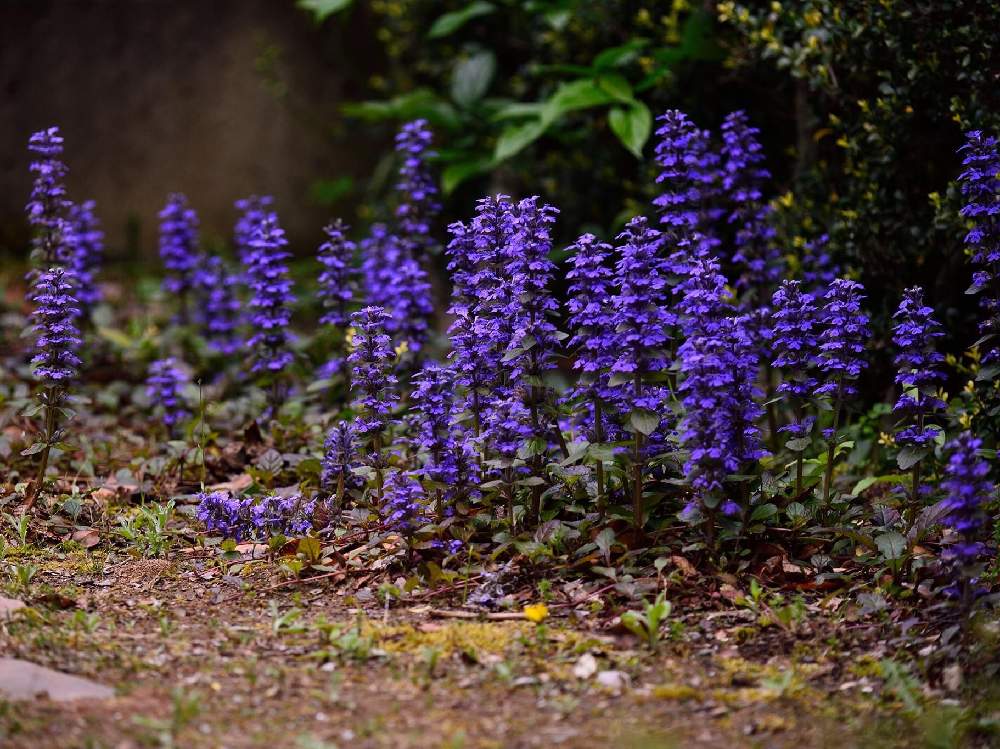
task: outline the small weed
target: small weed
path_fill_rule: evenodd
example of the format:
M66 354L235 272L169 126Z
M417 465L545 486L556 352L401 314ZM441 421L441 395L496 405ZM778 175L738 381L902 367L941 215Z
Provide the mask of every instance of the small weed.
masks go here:
M624 613L621 617L622 624L638 637L646 642L650 650L656 650L659 644L661 627L671 612L671 605L665 598L665 593L661 592L652 603L645 603L643 612L631 611Z
M119 518L119 526L116 530L117 535L125 539L142 557L161 557L169 547L170 540L165 529L173 514L175 503L171 500L165 504L143 505L135 515L124 515Z

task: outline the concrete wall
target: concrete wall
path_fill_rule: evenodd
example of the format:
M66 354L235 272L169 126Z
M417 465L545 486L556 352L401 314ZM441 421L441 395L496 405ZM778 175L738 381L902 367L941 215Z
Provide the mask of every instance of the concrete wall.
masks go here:
M362 131L350 132L336 114L340 102L363 95L361 85L373 60L362 13L355 13L354 26L337 36L339 24L321 30L290 0L59 0L0 0L0 254L22 254L26 235L22 212L30 187L25 145L31 132L58 123L65 137L71 199L96 198L113 253L154 255L156 243L156 214L169 191L185 191L199 212L206 237L229 237L234 216L233 199L253 192L274 194L285 229L302 252L317 238L330 210L309 203L307 195L312 180L347 174L363 179L382 145ZM126 241L129 222L139 227L138 241Z

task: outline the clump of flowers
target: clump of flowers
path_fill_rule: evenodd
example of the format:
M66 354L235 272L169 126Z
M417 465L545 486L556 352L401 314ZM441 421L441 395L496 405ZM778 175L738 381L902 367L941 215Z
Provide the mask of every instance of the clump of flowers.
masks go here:
M186 322L190 313L188 308L190 292L197 286L197 270L199 266L198 241L197 233L198 221L196 213L189 205L186 197L182 194L174 193L169 196L166 204L159 214L160 221L159 252L166 271L166 276L163 283L164 290L180 297L182 308L182 319Z
M946 445L948 457L942 488L945 492L944 507L948 512L943 522L956 536L955 540L945 548L943 559L951 565L954 582L946 592L961 599L967 606L975 594L974 588L978 561L987 550L983 540L989 522L985 507L994 493L994 486L989 479L990 465L977 454L983 447L982 441L968 432L963 432Z
M246 259L246 275L253 294L248 307L252 310L251 323L255 333L247 343L253 351L253 372L267 375L271 380L271 406L276 407L280 393L278 382L281 374L295 359L289 347L291 310L294 299L287 262L290 257L284 232L272 215L261 222L256 235L251 239Z
M221 354L230 355L239 350L242 344L239 332L241 305L236 293L239 281L238 276L228 270L222 258L216 255L202 256L196 276L200 308L197 315L209 347Z
M845 279L835 279L824 296L823 321L818 357L818 369L820 376L820 383L815 392L816 396L828 399L833 413L831 425L822 432L828 443L827 463L823 494L825 505L829 501L837 440L837 434L843 409L847 402L856 395L856 382L867 362L864 356L865 345L870 334L868 327L869 318L862 309L863 287L859 283Z
M773 294L771 319L773 334L772 347L774 358L771 365L782 373L782 380L776 391L791 406L792 421L778 429L790 437L787 447L796 454L796 496L802 492L804 450L809 446L816 417L806 412L818 385L815 374L818 357L817 340L821 318L813 296L803 291L802 282L787 280Z
M170 432L181 422L191 415L184 404L183 391L191 383L187 372L181 368L174 357L154 361L150 366L146 383L147 389L147 396L154 407L161 412L163 423Z
M652 201L661 213L661 222L665 227L679 231L681 235L699 234L703 247L710 248L719 245L712 228L722 214L722 209L717 206L720 158L712 149L711 135L708 131L698 129L685 113L678 110L668 110L658 119L661 124L655 133L660 139L655 148L656 160L661 169L656 181L665 190Z
M701 258L692 265L681 308L686 315L684 322L686 339L678 351L682 379L679 388L686 411L680 429L680 438L690 453L683 469L701 503L711 511L720 506L724 514L733 515L740 513L740 505L726 494L724 483L727 477L764 455L756 422L763 411L754 400L757 394L754 385L758 364L754 347L747 332L745 317L734 317L728 309L726 286L716 258Z
M396 150L402 161L399 173L399 181L395 187L401 199L395 213L402 236L413 245L413 249L419 251L428 249L430 243L431 222L441 208L437 200L438 188L426 164L437 155L430 149L433 137L425 118L405 123L396 137Z
M234 242L240 264L245 267L249 264L248 257L253 250L251 242L259 231L261 226L265 219L272 218L276 220L276 215L273 208L274 201L273 197L253 195L236 201L235 207L239 214L234 229Z
M425 505L426 499L422 486L408 472L396 469L389 472L385 482L382 512L384 521L388 527L406 538L411 537L420 527L428 522Z
M776 232L770 224L771 208L763 198L763 185L772 177L763 164L763 151L758 139L759 129L751 126L745 112L740 110L731 113L726 117L721 128L722 142L720 177L720 188L729 203L729 212L725 218L734 231L734 250L732 261L739 272L736 283L738 288L755 292L758 304L766 303L766 292L782 277L783 265L780 250L775 241Z
M92 199L70 206L67 219L71 261L70 266L73 272L76 288L75 295L82 309L90 309L101 301L101 292L95 280L102 264L104 249L104 234L95 213L96 204Z
M356 408L360 411L356 423L356 435L367 447L366 458L376 471L376 496L381 501L384 438L387 427L398 398L395 388L397 380L393 372L395 354L390 337L385 331L389 316L382 307L366 307L352 314L351 322L354 333L352 341L353 350L347 359L352 368L352 391Z
M75 321L79 314L79 308L73 295L74 285L70 272L60 267L54 267L36 275L30 292L35 308L32 314L32 331L35 336L35 353L31 361L35 377L43 387L38 396L41 408L44 412L44 428L42 439L30 448L28 454L40 453L39 468L36 481L29 493L29 504L33 501L43 483L51 447L58 442L61 434L60 417L65 413L64 404L69 383L77 376L81 361L78 354L82 341Z
M903 389L893 408L893 413L900 418L900 428L895 437L896 444L913 454L904 461L904 454L900 455L901 468L908 467L912 461L914 480L911 499L915 502L919 499L919 474L924 452L931 447L941 433L941 427L928 421L946 409L946 405L935 391L946 380L942 368L944 356L935 350L936 340L945 335L942 326L933 318L933 309L924 303L923 291L919 286L906 289L894 317L893 342L897 351L894 362L897 368L896 383Z
M30 138L28 148L34 158L28 166L34 177L30 199L26 209L28 221L34 230L33 259L37 267L48 268L57 265L65 266L71 261L70 250L66 242L66 221L70 203L66 196L64 181L68 169L61 159L64 141L57 126L34 133Z
M353 423L349 421L341 421L334 425L327 435L324 446L324 455L322 460L321 487L334 501L336 509L343 509L346 490L362 487L361 478L351 470L359 464L358 447Z
M225 491L198 494L199 503L196 513L209 532L218 533L225 538L240 542L245 540L265 541L274 536L294 537L307 535L312 528L312 520L317 504L316 500L305 500L301 495L295 494L288 496L268 495L260 498L250 497L236 497Z
M968 200L960 214L974 223L965 238L975 269L971 292L983 295L980 303L985 315L980 327L982 353L981 362L985 366L1000 365L1000 148L996 137L986 135L981 131L970 131L961 149L965 154L963 165L965 169L960 176L962 193Z

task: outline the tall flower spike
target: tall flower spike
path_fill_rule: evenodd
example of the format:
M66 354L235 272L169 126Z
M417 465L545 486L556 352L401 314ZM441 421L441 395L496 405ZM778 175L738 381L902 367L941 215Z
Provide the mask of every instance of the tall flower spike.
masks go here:
M165 359L157 360L150 365L147 380L147 395L152 405L162 412L163 423L170 429L191 415L183 401L182 391L191 382L187 372L180 367L176 359L170 357Z
M396 151L402 159L398 182L396 186L400 199L396 212L396 216L402 236L413 243L418 258L430 245L431 221L439 212L441 207L437 200L438 188L427 166L428 161L437 155L430 149L433 138L427 120L420 119L404 124L396 137Z
M860 307L864 298L862 284L846 279L836 279L824 296L823 329L820 335L819 358L819 368L823 381L816 390L816 395L832 396L835 400L853 397L856 393L856 381L867 363L863 353L870 334L868 327L869 318Z
M580 378L569 396L582 401L586 417L585 430L591 440L598 438L602 441L608 438L608 421L602 414L601 423L597 425L595 410L600 409L602 404L612 404L620 398L620 387L611 387L609 383L610 369L616 358L618 343L615 328L615 318L611 304L615 280L609 260L612 248L608 243L601 242L592 234L584 234L569 249L572 268L566 275L570 282L567 305L568 313L568 327L572 331L568 346L574 351L573 368L580 372Z
M352 388L356 404L361 410L358 422L358 436L366 442L379 440L386 427L399 396L395 393L396 378L393 373L395 355L389 335L385 331L389 316L382 307L366 307L352 314L351 323L354 333L352 341L353 349L347 360L352 366Z
M67 265L71 260L66 241L66 218L70 203L66 197L65 178L67 169L61 159L63 151L63 140L57 127L51 127L35 133L30 137L28 148L34 159L28 166L34 177L30 200L26 207L28 221L35 231L33 255L37 267L46 268L56 265Z
M159 252L167 273L163 286L168 293L180 295L183 299L196 284L196 273L199 262L197 247L197 231L198 221L195 211L190 208L184 195L176 193L170 195L166 204L159 214L160 226Z
M973 226L964 239L972 255L972 263L976 267L970 292L983 295L980 304L986 316L980 326L980 335L987 339L982 344L982 365L1000 365L1000 146L996 137L986 136L980 131L968 132L966 143L960 150L966 153L963 162L965 169L959 177L963 193L968 201L961 211L963 217L972 221Z
M771 365L782 373L782 381L777 389L777 393L790 400L794 416L793 423L781 427L780 431L787 433L794 439L807 437L811 432L816 417L805 415L804 408L818 386L815 376L818 353L817 339L820 322L820 314L813 297L802 290L802 282L785 280L772 297L773 350L774 358Z
M726 284L715 258L701 258L692 267L682 306L686 339L678 351L682 380L679 388L685 408L685 414L680 428L682 441L689 450L689 456L684 468L689 481L701 501L711 509L721 505L724 514L737 514L740 506L725 494L724 481L748 462L757 460L764 455L756 422L762 411L753 398L758 395L754 385L758 364L747 330L745 317L733 317L728 311Z
M716 206L719 176L719 157L712 149L710 133L706 130L699 130L685 114L678 110L668 110L658 120L662 123L655 133L660 139L655 148L656 160L662 170L655 181L664 186L664 192L652 201L661 213L660 221L667 227L677 228L683 234L698 233L703 246L708 249L718 245L714 227L724 212Z
M351 470L358 465L358 447L353 423L349 421L340 421L330 430L325 441L321 477L321 486L326 492L342 501L344 491L361 487L363 483L360 477Z
M102 265L104 249L104 235L94 211L96 204L92 199L70 206L68 217L68 243L70 247L71 265L75 278L77 299L83 309L91 308L101 301L101 293L96 281L96 277Z
M758 296L763 296L781 277L783 270L782 256L775 242L776 231L769 225L771 208L763 199L763 187L771 178L769 171L763 167L764 156L758 139L759 129L751 126L745 112L739 110L727 115L722 126L722 152L721 189L729 203L727 220L735 232L733 262L738 271L736 286L741 289L757 291Z
M239 214L234 229L234 241L240 263L244 266L248 265L247 255L252 252L251 242L258 232L263 221L268 218L277 218L273 208L273 197L253 195L236 201L235 206Z
M983 539L989 522L985 507L994 495L994 486L989 479L990 465L976 454L983 446L983 442L968 432L963 432L950 442L947 447L948 458L942 488L945 493L944 507L949 512L943 521L957 536L955 542L946 547L943 556L952 566L956 581L948 592L968 599L972 594L970 578L975 574L975 563L984 553L986 549Z
M922 448L931 446L942 430L939 426L927 423L928 419L945 410L947 406L933 391L946 380L941 368L945 357L935 350L936 340L944 336L942 326L933 318L933 309L924 304L923 291L919 286L906 289L894 317L893 342L897 351L894 363L898 370L894 381L903 389L892 411L902 419L902 428L896 435L897 445Z
M326 311L320 319L320 324L343 328L349 321L349 306L355 297L355 285L352 265L357 245L347 237L350 228L339 219L323 228L328 239L319 247L318 259L323 268L318 280L319 286L319 296Z
M384 519L387 525L401 535L408 538L422 525L427 522L424 491L420 484L405 471L396 469L389 472L385 485L385 501L383 509Z
M454 376L451 370L433 362L428 362L413 376L413 389L411 395L411 408L414 415L414 446L417 452L425 454L424 473L430 479L438 483L449 484L455 479L453 455L455 448L451 425L454 394Z
M294 361L294 356L289 348L290 336L288 329L291 317L291 306L294 302L292 284L287 265L290 254L286 249L287 240L275 217L269 216L262 221L254 238L250 240L246 261L246 273L253 296L249 304L252 311L251 324L255 332L247 344L254 350L253 371L279 374Z
M35 308L32 314L33 330L36 336L35 345L35 354L32 360L35 377L48 388L62 388L77 375L81 361L78 354L82 341L75 321L80 313L74 294L74 283L70 272L60 267L54 267L39 274L35 279L30 292Z
M238 331L240 321L241 305L236 293L240 277L228 271L222 258L216 255L201 256L196 275L196 284L199 300L198 321L202 328L204 337L212 349L223 354L234 354L242 344Z
M818 301L841 272L841 267L834 262L829 250L829 237L826 233L804 243L801 259L801 273L805 291Z

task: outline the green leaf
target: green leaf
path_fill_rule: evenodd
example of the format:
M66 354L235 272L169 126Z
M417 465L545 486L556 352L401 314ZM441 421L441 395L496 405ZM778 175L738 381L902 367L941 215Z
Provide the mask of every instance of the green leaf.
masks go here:
M440 38L450 35L467 23L475 18L493 13L496 9L493 4L484 0L476 0L460 10L444 14L436 19L428 32L427 37L433 39Z
M298 0L296 5L301 9L311 12L317 21L321 22L330 16L346 9L352 4L353 0Z
M21 451L20 456L30 456L41 452L46 446L44 442L36 442L27 448Z
M650 40L638 38L622 45L605 49L594 58L592 67L598 70L606 70L624 65L635 59L638 55L640 50L648 44Z
M616 99L609 91L601 87L593 79L585 78L561 84L546 103L542 118L546 125L550 124L563 115L570 112L613 103Z
M794 452L801 452L807 449L810 445L812 441L810 437L801 437L799 438L795 438L789 439L786 443L786 448Z
M859 495L878 481L878 477L874 476L869 476L858 481L851 493L850 497L858 497Z
M468 107L483 97L488 89L496 70L496 58L492 51L483 50L457 63L453 71L451 83L451 99L461 107Z
M540 137L546 129L546 125L540 121L531 121L526 123L506 127L501 133L495 146L494 157L494 162L501 162L515 155Z
M321 553L321 546L319 541L316 537L307 536L298 540L297 551L302 554L308 561L318 561Z
M493 157L488 156L475 156L453 162L443 169L441 178L442 186L445 195L450 194L460 184L469 178L490 171L494 165Z
M660 415L649 409L641 408L637 408L632 410L629 417L629 423L635 431L647 436L653 433L659 425L661 421Z
M900 559L905 553L907 546L906 538L901 534L895 531L887 532L875 538L875 545L886 560L891 560Z
M774 516L778 513L778 509L776 505L772 503L768 503L756 507L751 515L751 522L764 521Z
M652 116L647 106L641 102L637 102L626 108L613 108L609 114L609 124L612 131L627 149L638 158L643 158L642 150L650 135L652 126Z
M597 80L597 86L602 90L618 101L623 103L627 103L634 100L631 84L620 74L614 73L600 76Z
M916 449L910 445L902 448L897 456L897 463L900 470L908 470L921 461L929 452L927 449Z

